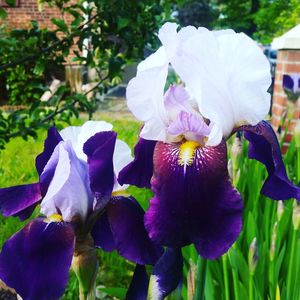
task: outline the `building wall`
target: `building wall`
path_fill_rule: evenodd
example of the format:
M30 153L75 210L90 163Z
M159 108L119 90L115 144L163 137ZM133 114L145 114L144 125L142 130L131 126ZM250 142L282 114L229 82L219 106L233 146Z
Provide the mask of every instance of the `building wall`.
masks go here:
M55 25L52 25L51 18L61 18L61 15L58 9L54 7L50 7L46 4L44 4L43 9L39 11L37 0L19 0L16 7L5 7L7 14L7 18L5 21L9 29L10 28L29 28L31 20L37 20L42 28L55 29ZM70 15L66 15L65 19L67 23L72 21L73 17ZM0 6L5 6L4 1L0 2ZM72 0L70 2L76 3L76 1Z
M275 79L273 99L272 114L272 124L276 132L282 124L282 131L284 131L287 125L287 122L283 123L284 116L287 112L288 102L287 98L282 87L283 74L287 74L300 73L300 50L279 50L278 52ZM288 129L288 133L285 139L284 147L284 151L286 150L291 140L293 135L293 131L295 123L300 116L300 110L299 105L295 104L291 106L295 109L293 120L292 118Z

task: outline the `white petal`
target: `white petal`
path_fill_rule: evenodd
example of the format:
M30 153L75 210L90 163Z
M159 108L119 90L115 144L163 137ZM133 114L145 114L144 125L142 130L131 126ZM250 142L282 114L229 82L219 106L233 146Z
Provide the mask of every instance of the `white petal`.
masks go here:
M200 113L219 128L212 129L213 138L208 139L216 143L221 141L221 134L218 132L221 127L222 136L227 137L235 127L244 124L250 124L254 125L264 118L268 112L270 104L270 97L267 91L270 84L270 68L267 60L254 41L243 34L236 34L232 31L211 32L203 29L199 29L197 34L192 34L187 38L181 39L178 33L178 48L175 56L170 58L171 63L176 71L198 102ZM168 48L168 43L163 45ZM215 140L218 136L219 141Z
M52 165L51 160L58 160L55 171L47 192L41 203L41 212L48 217L54 214L61 213L64 221L70 222L74 216L79 216L83 221L87 216L88 212L92 205L93 197L89 185L88 168L87 164L77 158L73 150L70 142L66 142L62 141L57 145L49 161L43 172L47 172L47 167Z
M103 131L108 131L112 130L113 126L109 123L104 121L87 121L81 126L71 126L64 129L60 131L60 135L61 135L64 141L71 141L74 150L78 158L82 159L82 160L86 161L87 159L86 155L83 152L83 144L91 137L97 133Z
M138 69L137 76L130 81L127 88L126 94L128 107L135 116L138 119L145 122L145 126L149 127L153 125L152 119L160 120L154 126L161 126L160 131L164 129L164 124L167 119L164 104L164 100L163 98L165 85L168 72L168 62L163 48L160 48L153 54L146 59L146 60L139 64ZM158 139L158 136L145 136L146 139ZM158 130L149 130L149 132L155 132Z
M129 146L124 142L120 140L117 139L113 156L113 162L115 177L118 178L118 175L121 170L133 160L133 158L131 154L131 150ZM113 191L121 190L125 190L128 186L129 185L125 185L121 186L116 179Z

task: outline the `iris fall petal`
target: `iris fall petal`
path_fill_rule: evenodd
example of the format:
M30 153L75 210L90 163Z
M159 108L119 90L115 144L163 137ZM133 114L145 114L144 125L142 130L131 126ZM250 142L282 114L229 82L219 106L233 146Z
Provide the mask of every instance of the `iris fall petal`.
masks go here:
M68 278L68 274L72 259L74 248L74 232L70 225L63 223L47 223L41 220L33 220L26 227L11 237L3 246L0 256L0 278L9 286L15 289L20 296L24 299L37 300L59 299L63 294Z

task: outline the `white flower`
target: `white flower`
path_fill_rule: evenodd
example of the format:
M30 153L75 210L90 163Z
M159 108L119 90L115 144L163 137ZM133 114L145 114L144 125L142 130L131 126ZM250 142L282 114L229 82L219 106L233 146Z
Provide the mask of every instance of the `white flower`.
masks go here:
M255 125L265 117L270 107L270 95L267 91L271 83L270 67L268 61L254 41L243 33L236 33L232 30L210 31L204 28L186 27L177 32L177 25L173 23L166 23L160 30L158 35L162 45L156 52L139 64L136 77L130 81L127 90L128 105L130 109L137 118L146 123L141 132L141 137L150 140L168 141L168 127L170 123L170 115L164 101L164 92L170 63L177 74L184 83L191 100L192 106L195 110L193 118L195 114L209 125L210 133L205 140L207 145L214 146L219 144L223 138L228 137L235 128L245 124Z

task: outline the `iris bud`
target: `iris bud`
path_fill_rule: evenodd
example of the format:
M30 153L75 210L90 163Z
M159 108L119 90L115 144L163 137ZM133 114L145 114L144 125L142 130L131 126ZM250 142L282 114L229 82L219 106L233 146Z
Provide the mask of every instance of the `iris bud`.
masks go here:
M98 261L97 256L96 249L93 244L93 240L91 236L86 236L82 237L77 237L72 263L72 267L78 279L79 283L80 296L80 300L90 300L95 298L95 283L98 270Z
M258 260L257 245L257 241L256 236L251 243L249 248L248 257L248 262L249 272L251 276L253 276L257 266Z
M300 148L300 119L298 119L295 126L294 131L294 135L295 143L297 148Z
M294 230L298 230L300 223L300 208L299 204L295 201L293 208L293 213L292 218Z
M277 218L278 222L280 221L282 216L284 212L284 206L283 201L279 200L281 201L278 201L277 210Z

